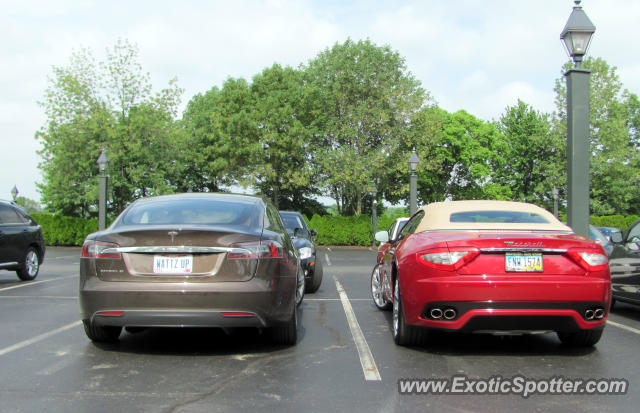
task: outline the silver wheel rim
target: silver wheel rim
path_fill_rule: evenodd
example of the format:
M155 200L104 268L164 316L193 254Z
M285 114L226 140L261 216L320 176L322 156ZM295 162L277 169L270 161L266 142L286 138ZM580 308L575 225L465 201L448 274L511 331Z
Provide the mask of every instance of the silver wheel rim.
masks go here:
M297 285L296 292L296 304L298 304L302 301L303 293L304 295L305 283L304 275L301 268L302 267L298 267Z
M38 258L36 253L32 250L30 250L26 256L25 265L27 273L30 277L32 277L37 274L39 266Z
M398 292L399 288L399 284L397 279L396 279L394 287L393 313L393 330L394 336L398 336L399 324L399 294Z
M371 290L373 299L375 303L379 308L385 306L386 302L382 296L381 286L380 279L380 273L379 266L376 266L372 274L371 285Z

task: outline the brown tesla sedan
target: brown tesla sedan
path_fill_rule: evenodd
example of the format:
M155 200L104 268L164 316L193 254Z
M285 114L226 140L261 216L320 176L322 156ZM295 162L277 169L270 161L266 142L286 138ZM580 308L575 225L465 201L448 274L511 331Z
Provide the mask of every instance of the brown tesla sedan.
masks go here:
M123 327L132 330L141 327L255 327L268 331L276 343L293 345L297 340L297 308L304 294L304 277L298 255L276 209L267 201L259 197L227 194L193 194L189 193L140 199L125 209L107 230L89 235L83 245L80 272L79 296L85 331L90 340L100 342L117 340Z

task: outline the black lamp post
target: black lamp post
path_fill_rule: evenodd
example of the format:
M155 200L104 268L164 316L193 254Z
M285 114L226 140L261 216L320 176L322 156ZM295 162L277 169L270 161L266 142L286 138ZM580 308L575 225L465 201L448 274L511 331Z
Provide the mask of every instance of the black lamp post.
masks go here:
M590 106L590 71L581 68L581 64L589 46L595 28L580 5L581 0L576 0L573 10L560 36L569 55L574 61L575 67L565 73L567 84L567 148L568 160L567 183L567 222L575 232L588 236L589 232L589 165L590 155L589 132Z
M14 202L16 202L19 192L16 185L14 185L14 186L10 192L12 196Z
M109 160L104 149L103 149L97 161L99 168L100 172L99 181L99 207L98 205L99 213L99 231L105 230L106 226L106 206L107 190L107 186L108 174L107 176L106 171L109 161Z
M373 198L372 203L372 222L373 244L371 245L375 246L376 244L375 235L377 231L377 195L378 191L376 186L374 186L374 188L371 193Z
M410 181L410 215L412 215L416 212L417 206L417 177L416 172L419 162L419 158L414 148L408 160L409 166L411 170Z

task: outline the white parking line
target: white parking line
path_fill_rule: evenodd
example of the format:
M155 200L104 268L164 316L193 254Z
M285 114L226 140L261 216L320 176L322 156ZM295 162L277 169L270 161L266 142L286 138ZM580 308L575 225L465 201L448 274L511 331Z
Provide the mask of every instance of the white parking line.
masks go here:
M0 350L0 357L10 352L21 349L30 345L41 341L54 335L78 326L82 324L81 319L72 323L51 331L44 333L32 338L13 345Z
M341 299L337 298L308 298L305 296L304 300L307 301L341 301ZM357 299L351 298L348 300L353 301L370 301L371 299L372 298L361 299Z
M60 259L71 258L79 258L79 255L68 255L64 256L60 256L54 258L56 259Z
M337 279L334 279L346 316L358 353L362 369L366 380L369 381L381 381L381 377L372 354L360 327L348 297L341 284Z
M327 263L327 265L331 266L332 265L331 262L329 255L326 252L325 255L325 259Z
M48 282L66 279L74 277L78 277L78 274L75 274L71 275L65 276L44 280L38 281L26 282L16 285L8 287L2 288L0 288L0 291L5 291L18 288L35 285Z
M640 330L632 327L627 326L623 324L618 323L610 320L607 320L607 324L610 324L619 328L624 329L628 331L632 332L636 334L640 334Z

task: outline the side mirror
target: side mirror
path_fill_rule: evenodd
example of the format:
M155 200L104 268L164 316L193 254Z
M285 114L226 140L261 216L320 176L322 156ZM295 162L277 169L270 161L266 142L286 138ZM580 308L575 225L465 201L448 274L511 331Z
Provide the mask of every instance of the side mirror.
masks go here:
M318 234L317 230L313 229L311 229L310 232L311 236L314 237L318 235Z
M380 231L375 234L375 240L379 242L386 243L389 241L389 236L387 232L388 231Z
M309 233L306 229L302 228L296 228L294 231L294 237L298 237L307 238L309 237Z
M622 243L622 234L619 232L613 232L610 237L610 241L613 243L619 244Z

